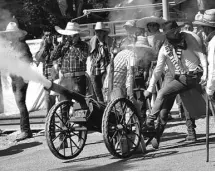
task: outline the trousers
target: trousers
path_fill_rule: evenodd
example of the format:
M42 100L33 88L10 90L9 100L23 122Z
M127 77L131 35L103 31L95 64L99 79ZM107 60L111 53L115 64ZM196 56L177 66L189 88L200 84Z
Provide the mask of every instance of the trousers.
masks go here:
M21 132L29 132L30 130L29 114L26 105L26 94L28 86L28 83L25 83L22 77L14 76L15 75L10 75L10 76L12 80L12 88L15 98L16 103L18 108L20 112L20 124Z
M158 94L159 97L155 100L155 105L152 109L152 113L148 116L150 117L148 118L155 119L156 115L159 115L159 122L160 124L165 126L168 120L168 115L173 106L175 100L177 95L177 93L173 94L174 92L171 94L170 94L168 93L166 88L167 88L173 81L173 86L177 87L177 82L174 82L175 78L169 73L166 73L164 80L163 86L162 87ZM191 128L196 128L195 121L195 120L191 118L189 112L184 107L184 112L186 120L186 125L188 129ZM200 75L192 78L189 77L188 79L185 75L187 82L189 82L189 86L184 85L185 89L183 87L182 91L188 89L192 88L197 84L200 79ZM163 101L162 105L161 105L159 113L154 113L158 110L155 108L158 108L161 102L162 101ZM178 88L180 88L183 86L179 86ZM164 95L170 95L168 96L162 96ZM171 90L167 90L170 92L171 93ZM181 82L177 81L179 82L178 86ZM185 82L185 78L182 79L184 79ZM175 83L176 83L175 86L174 83ZM164 92L162 91L163 89L164 91Z

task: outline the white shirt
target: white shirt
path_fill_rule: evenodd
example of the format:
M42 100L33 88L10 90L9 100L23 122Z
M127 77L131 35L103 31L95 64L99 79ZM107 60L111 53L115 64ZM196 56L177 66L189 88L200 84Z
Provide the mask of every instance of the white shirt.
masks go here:
M206 91L208 95L213 95L213 94L215 90L215 35L210 41L208 45L208 65L209 63L208 68L208 78L207 82Z
M185 35L185 39L187 43L187 49L182 51L181 59L183 67L185 71L195 71L199 64L201 64L204 70L205 71L207 64L206 58L203 53L202 50L196 40L192 35L188 33L184 33ZM165 65L167 65L170 72L174 77L175 73L175 67L171 61L169 57L167 57L167 53L165 49L164 45L163 45L160 50L158 57L157 64L153 72L152 77L150 80L149 86L147 90L147 91L152 92L153 89L156 83L160 77L164 69ZM173 48L173 54L175 54L176 53Z

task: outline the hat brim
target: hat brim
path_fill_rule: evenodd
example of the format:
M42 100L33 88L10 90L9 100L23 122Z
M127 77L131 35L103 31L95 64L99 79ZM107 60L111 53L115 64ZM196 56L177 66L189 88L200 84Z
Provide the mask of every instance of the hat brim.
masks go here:
M195 21L191 24L196 25L207 26L211 27L215 27L215 24L205 23L207 22L201 21Z
M131 47L143 48L147 48L152 50L152 47L142 44L130 44L126 46Z
M95 29L95 31L99 31L100 30L108 32L110 32L110 29L108 28L104 28L102 29Z
M144 17L144 18L137 20L136 25L136 27L143 28L147 28L147 24L153 22L153 23L157 23L161 26L159 27L162 27L162 24L166 21L164 19L156 17Z
M89 33L89 31L88 30L84 30L76 31L65 30L57 26L54 27L56 31L57 32L62 35L66 35L66 36L78 34L83 37L87 36Z
M27 34L27 32L23 30L20 29L16 31L0 31L0 35L8 37L9 36L16 37L20 38L26 36Z
M57 26L55 26L55 29L59 34L64 35L73 35L78 34L81 32L79 31L65 30Z

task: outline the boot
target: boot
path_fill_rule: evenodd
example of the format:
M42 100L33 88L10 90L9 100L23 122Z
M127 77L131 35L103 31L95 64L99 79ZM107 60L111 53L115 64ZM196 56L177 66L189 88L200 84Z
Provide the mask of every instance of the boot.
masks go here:
M188 134L186 138L186 141L189 142L195 142L197 140L196 133L194 128L190 129L190 127L188 130Z
M165 125L159 124L158 123L158 127L156 129L156 134L154 138L153 138L151 142L152 146L154 149L158 149L159 147L160 139L164 131L165 127Z
M143 124L142 130L143 134L145 132L154 132L155 131L154 120L147 118L146 122L144 123L146 124Z
M32 134L31 130L27 132L22 132L17 136L16 140L17 142L20 141L24 140L28 138L32 138Z

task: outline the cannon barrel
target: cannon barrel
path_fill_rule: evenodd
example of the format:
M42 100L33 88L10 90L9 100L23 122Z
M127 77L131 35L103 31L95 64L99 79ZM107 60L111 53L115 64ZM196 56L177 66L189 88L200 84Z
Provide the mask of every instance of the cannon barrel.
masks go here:
M60 94L64 96L68 99L72 100L73 99L79 102L80 103L86 102L85 101L85 96L74 91L70 90L67 89L62 86L59 85L50 81L50 83L45 86L46 91L47 90L50 90Z

